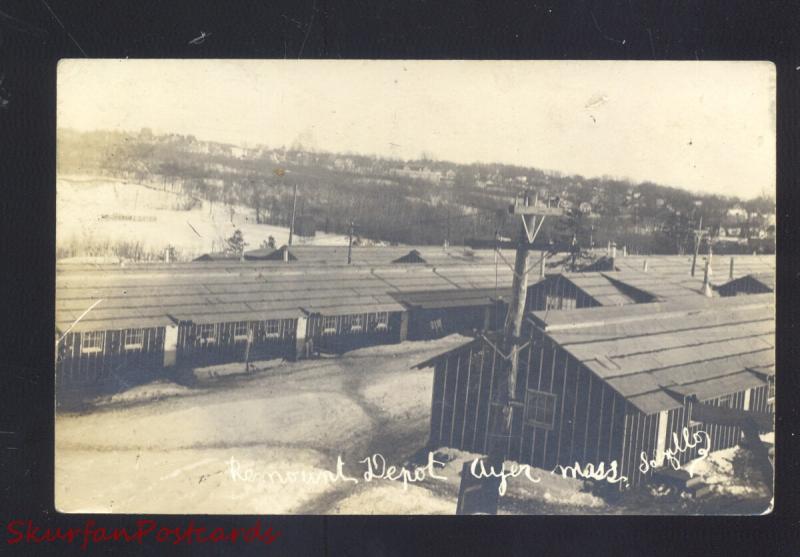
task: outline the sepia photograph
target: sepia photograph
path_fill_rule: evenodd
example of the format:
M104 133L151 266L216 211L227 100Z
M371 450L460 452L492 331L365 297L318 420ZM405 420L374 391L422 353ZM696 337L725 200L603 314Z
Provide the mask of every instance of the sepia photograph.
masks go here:
M274 515L763 515L774 509L776 197L776 69L770 61L647 61L64 59L58 63L56 94L55 383L54 506L63 513Z

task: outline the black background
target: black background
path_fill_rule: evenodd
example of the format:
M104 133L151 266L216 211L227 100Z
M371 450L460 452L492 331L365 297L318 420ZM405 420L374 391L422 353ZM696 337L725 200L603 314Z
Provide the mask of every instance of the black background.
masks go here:
M55 67L59 58L420 58L772 60L778 70L778 291L778 402L776 511L764 517L261 517L283 533L273 546L130 546L106 543L92 547L89 554L130 553L217 554L225 550L262 555L629 555L800 555L796 450L798 374L797 285L798 113L797 100L800 54L797 37L800 7L796 2L619 1L446 3L410 0L390 4L374 1L217 2L20 0L0 3L0 243L2 247L0 305L4 318L0 338L0 553L41 554L48 548L40 546L7 546L6 524L13 519L31 519L43 526L82 526L85 516L61 515L53 508L53 345L55 226ZM197 517L204 527L248 526L254 517ZM135 516L95 516L100 526L134 527ZM170 526L186 526L186 517L148 517ZM61 554L80 551L61 542L48 549ZM209 35L200 45L188 44L203 32Z

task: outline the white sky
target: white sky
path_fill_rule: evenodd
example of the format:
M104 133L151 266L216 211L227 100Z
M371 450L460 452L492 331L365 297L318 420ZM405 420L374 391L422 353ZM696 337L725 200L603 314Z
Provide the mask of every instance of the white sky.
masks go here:
M307 148L417 159L423 152L434 158L459 162L502 162L592 176L609 175L715 193L748 197L775 190L775 69L769 62L440 61L66 60L58 68L58 126L87 130L152 128L156 132L174 132L227 143L289 147L297 140Z

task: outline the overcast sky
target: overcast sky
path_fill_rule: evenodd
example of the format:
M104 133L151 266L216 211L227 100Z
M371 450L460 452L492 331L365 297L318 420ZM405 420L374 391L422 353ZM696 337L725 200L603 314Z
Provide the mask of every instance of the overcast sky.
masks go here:
M151 129L242 145L290 146L297 142L311 149L413 158L425 153L433 158L461 162L501 162L581 174L587 177L608 175L714 193L752 197L775 189L775 73L772 64L756 62L652 62L338 61L106 60L67 60L58 65L58 126L82 129Z

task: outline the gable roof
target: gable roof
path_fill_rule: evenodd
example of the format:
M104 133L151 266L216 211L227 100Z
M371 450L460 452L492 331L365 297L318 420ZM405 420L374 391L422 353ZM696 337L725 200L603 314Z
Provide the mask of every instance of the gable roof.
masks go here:
M717 287L717 291L723 292L740 288L748 292L775 292L775 272L759 272L736 278Z
M644 304L624 307L604 307L555 312L536 312L529 318L563 349L640 410L648 414L682 406L681 396L694 395L701 399L724 395L764 384L763 373L757 370L775 365L774 342L775 333L774 297L770 294L741 297L707 299L700 297L668 303Z
M692 255L663 255L647 256L637 255L619 256L619 251L617 256L614 260L615 267L621 271L628 271L641 272L645 261L648 265L648 275L652 275L677 279L690 278ZM734 259L734 278L756 273L769 272L775 273L776 263L776 255L713 255L711 259L711 282L717 284L729 280L730 274L730 260ZM702 281L704 269L704 260L707 256L700 254L697 259L695 273L695 277Z
M565 273L547 277L546 281L555 281L562 280L571 284L602 306L616 306L639 303L649 301L653 298L650 294L630 286L623 285L620 280L613 278L614 273L592 272L580 272L578 273Z
M74 331L97 330L158 326L181 321L208 323L292 318L307 314L336 315L390 311L405 311L407 303L419 302L424 305L447 307L454 305L488 305L495 292L508 291L512 281L512 270L485 264L453 265L445 267L386 265L378 267L340 266L318 269L288 265L268 265L258 262L233 263L209 262L180 266L75 268L70 266L58 270L56 278L56 327L61 332L72 326ZM75 322L91 306L91 311Z

